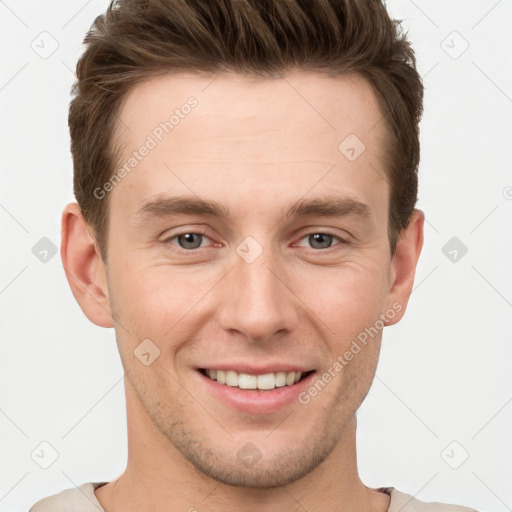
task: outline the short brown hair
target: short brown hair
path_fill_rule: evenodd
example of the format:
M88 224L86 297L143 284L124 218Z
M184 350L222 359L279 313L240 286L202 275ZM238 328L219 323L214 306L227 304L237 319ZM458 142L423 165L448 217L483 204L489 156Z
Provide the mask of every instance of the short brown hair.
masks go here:
M108 197L99 200L93 192L114 174L118 159L115 136L119 110L128 92L136 85L154 76L180 71L218 73L226 70L274 77L292 68L323 72L336 76L356 73L368 80L376 94L387 129L386 168L391 191L390 197L388 229L391 250L393 254L401 230L407 226L416 203L418 186L417 171L420 157L419 126L423 108L423 84L417 71L414 53L398 21L390 19L382 0L113 0L105 14L97 17L84 41L86 48L77 65L77 80L73 88L74 97L70 103L69 122L74 170L74 192L85 219L93 227L102 256L106 261L108 228Z

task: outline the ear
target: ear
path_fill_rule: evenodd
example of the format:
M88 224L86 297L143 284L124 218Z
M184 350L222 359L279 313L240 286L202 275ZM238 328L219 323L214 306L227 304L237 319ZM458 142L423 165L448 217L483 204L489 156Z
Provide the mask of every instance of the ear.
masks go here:
M388 308L392 308L396 313L394 317L386 322L386 325L392 325L398 322L404 315L413 286L417 264L423 245L424 213L419 210L414 210L408 225L402 232L398 241L395 253L392 259L391 266L391 270L390 291L388 297Z
M96 325L103 327L114 327L108 297L108 291L105 267L95 240L91 234L92 230L83 217L79 206L75 203L71 203L64 209L62 217L62 230L61 257L68 282L74 296L87 318Z

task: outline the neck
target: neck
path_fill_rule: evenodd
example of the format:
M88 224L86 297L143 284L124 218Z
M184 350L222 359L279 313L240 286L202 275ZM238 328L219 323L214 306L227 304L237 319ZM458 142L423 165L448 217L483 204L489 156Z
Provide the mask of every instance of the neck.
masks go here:
M331 512L385 512L389 505L389 497L365 486L358 476L356 453L356 418L352 418L346 426L338 443L327 459L302 478L286 486L266 489L257 488L235 487L216 481L198 470L162 435L147 416L140 402L131 396L127 403L128 425L128 463L125 471L119 478L96 490L96 495L106 512L133 512L142 510L189 511L207 510L213 512L232 512L242 510L249 512L261 511L262 507L268 512L287 510L293 512L314 511Z

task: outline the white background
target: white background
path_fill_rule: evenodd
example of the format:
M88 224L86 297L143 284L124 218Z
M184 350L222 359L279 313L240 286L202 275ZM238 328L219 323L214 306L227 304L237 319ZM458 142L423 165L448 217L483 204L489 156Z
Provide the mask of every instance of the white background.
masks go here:
M368 486L393 486L422 500L464 504L483 512L512 510L512 354L510 329L512 314L512 177L510 155L512 128L512 0L395 0L387 2L393 16L402 19L415 47L426 90L423 122L420 203L427 216L425 245L407 315L399 325L386 330L376 380L360 412L358 445L361 477ZM65 203L72 200L72 173L67 126L69 94L83 37L94 18L108 6L105 0L43 2L0 0L1 67L0 82L1 124L0 243L0 511L26 510L38 499L88 481L108 481L120 475L126 463L126 422L121 367L112 331L89 324L70 294L58 253L44 264L31 251L43 236L60 245L60 213ZM44 471L30 455L45 440L60 454L56 462ZM469 248L454 264L441 250L454 235ZM48 51L58 43L56 51L45 59L33 50ZM51 449L42 447L48 459Z

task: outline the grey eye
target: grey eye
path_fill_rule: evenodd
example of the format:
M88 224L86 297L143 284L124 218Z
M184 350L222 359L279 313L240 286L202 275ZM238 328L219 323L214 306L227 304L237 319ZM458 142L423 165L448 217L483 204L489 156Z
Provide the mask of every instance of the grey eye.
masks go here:
M329 234L321 233L317 233L308 236L308 241L313 248L322 249L329 248L332 244L334 236Z
M195 249L201 247L202 239L204 235L196 233L186 233L180 235L176 237L180 246L185 249Z

